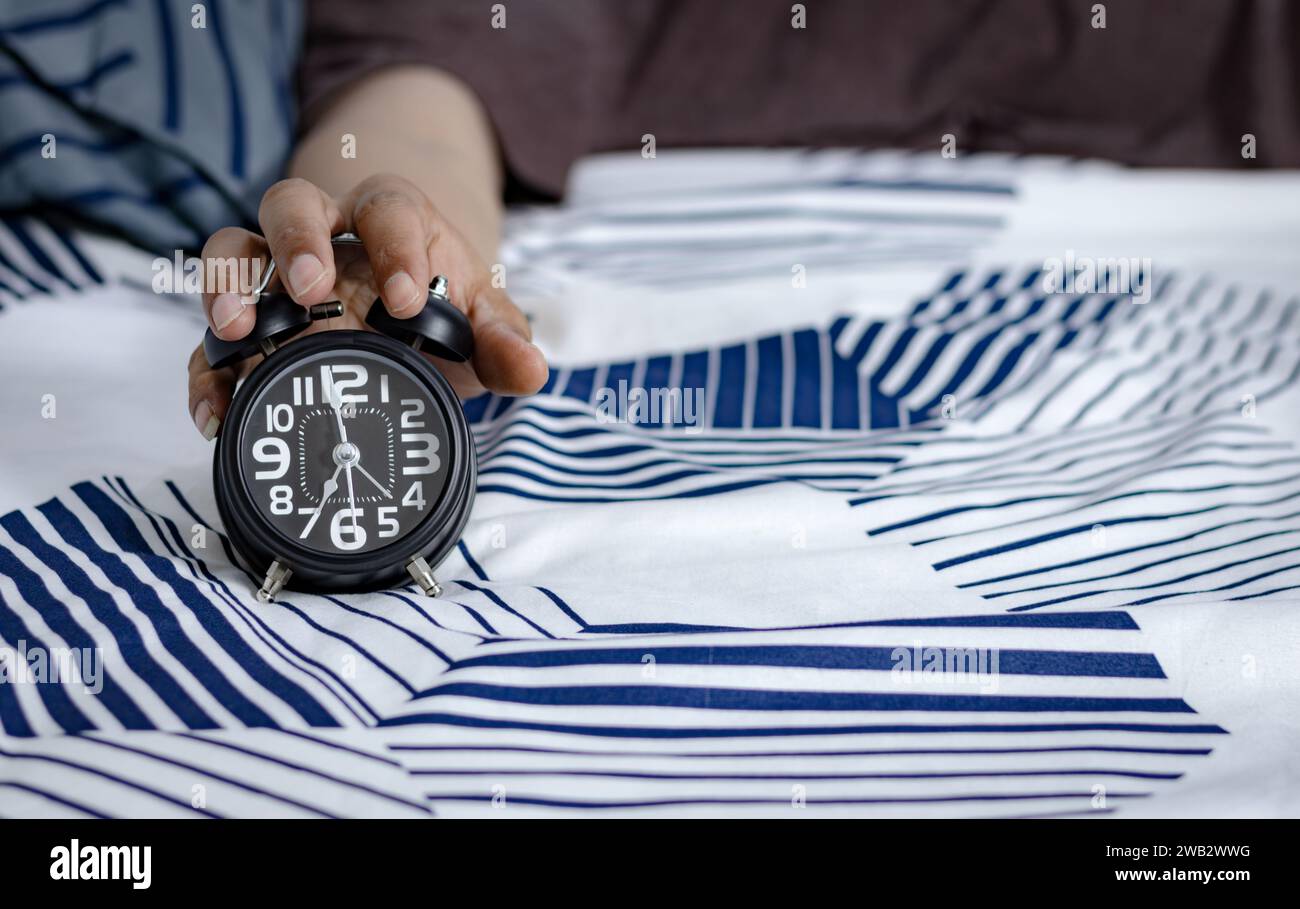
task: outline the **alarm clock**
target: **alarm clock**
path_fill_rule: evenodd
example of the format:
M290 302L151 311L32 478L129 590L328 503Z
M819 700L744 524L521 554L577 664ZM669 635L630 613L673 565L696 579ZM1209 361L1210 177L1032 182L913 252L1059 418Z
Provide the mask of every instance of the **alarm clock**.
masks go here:
M467 317L449 301L445 276L434 279L423 311L408 319L394 318L377 299L365 319L375 331L327 330L284 344L316 321L343 315L343 303L329 302L306 309L284 293L266 292L276 267L272 260L253 295L257 302L257 323L247 338L222 341L209 328L204 339L204 352L212 368L229 367L261 352L265 357L240 384L217 437L213 463L214 494L230 543L262 582L256 597L270 603L282 588L316 591L365 591L394 586L409 575L429 597L442 594L433 571L458 542L472 507L477 475L473 439L457 395L425 353L460 363L473 356L473 332ZM334 236L334 244L361 245L354 234Z

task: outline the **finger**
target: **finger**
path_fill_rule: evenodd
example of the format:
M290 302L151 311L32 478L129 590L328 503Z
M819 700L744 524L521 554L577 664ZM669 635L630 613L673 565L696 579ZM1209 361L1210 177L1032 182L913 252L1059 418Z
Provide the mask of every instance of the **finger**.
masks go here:
M476 397L487 391L475 372L471 363L459 363L435 357L429 357L449 383L460 399L466 400Z
M474 370L482 384L493 392L510 395L535 394L545 383L550 372L545 357L531 341L532 334L527 319L502 290L488 286L478 288L470 299L469 316L475 339Z
M236 381L236 370L232 367L215 370L210 367L200 344L191 355L188 366L189 376L189 411L197 429L208 441L214 438L229 407Z
M335 275L334 259L330 238L344 227L339 209L332 199L312 183L292 177L272 185L264 195L259 210L258 219L277 266L277 272L291 296L305 307L327 300L333 287Z
M203 266L203 305L209 324L216 335L225 340L236 340L244 337L253 329L256 319L246 278L255 278L261 275L261 268L249 268L250 263L266 261L267 246L260 236L239 228L229 227L215 232L206 242L201 255Z
M432 205L420 190L405 179L392 175L378 175L361 182L343 202L344 210L350 213L350 221L363 242L374 278L374 283L387 310L394 316L408 318L419 312L426 300L430 277L429 250L437 241L437 220Z

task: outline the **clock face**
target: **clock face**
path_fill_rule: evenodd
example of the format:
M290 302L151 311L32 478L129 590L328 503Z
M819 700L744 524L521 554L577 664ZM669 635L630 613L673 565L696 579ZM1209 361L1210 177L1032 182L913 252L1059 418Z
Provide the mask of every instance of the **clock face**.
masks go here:
M354 348L325 351L296 362L267 383L249 407L239 442L239 472L255 507L280 534L310 549L335 555L372 552L400 541L432 514L448 482L449 431L432 392L405 366L387 357Z

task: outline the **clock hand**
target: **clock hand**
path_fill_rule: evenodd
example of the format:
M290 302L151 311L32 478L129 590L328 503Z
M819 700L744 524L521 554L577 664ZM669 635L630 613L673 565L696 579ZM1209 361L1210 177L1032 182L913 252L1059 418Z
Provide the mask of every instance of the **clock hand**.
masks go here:
M334 411L340 436L342 442L346 443L348 440L341 409L342 407L342 399L335 385L332 372L332 367L326 366L326 370L329 380L329 402Z
M351 465L345 465L345 473L348 491L349 499L350 514L354 535L357 531L357 518L354 493L353 489L352 470Z
M318 519L327 501L338 489L337 478L342 467L338 467L331 478L326 481L323 488L320 503L313 512L306 526L300 535L300 539L305 539L310 533Z
M361 474L380 490L386 498L392 499L392 494L375 479L375 478L358 463L354 465Z
M326 366L326 370L329 380L329 392L330 404L334 411L342 444L347 444L348 440L341 410L342 406L342 400L338 392L333 379L332 367ZM346 462L344 466L349 496L350 515L355 535L357 528L356 511L352 477L352 464Z

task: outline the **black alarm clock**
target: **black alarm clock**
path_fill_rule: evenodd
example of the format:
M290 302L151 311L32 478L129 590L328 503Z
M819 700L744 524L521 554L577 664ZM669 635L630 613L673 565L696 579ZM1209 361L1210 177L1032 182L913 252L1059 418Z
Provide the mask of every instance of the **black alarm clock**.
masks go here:
M435 279L422 312L409 319L394 318L376 299L365 320L376 332L341 330L320 332L283 346L316 320L341 316L343 303L323 303L308 310L283 293L265 292L276 267L271 261L257 290L257 324L246 338L227 342L206 331L204 352L212 368L231 366L261 352L265 357L239 386L216 440L213 469L215 499L230 542L262 582L257 598L269 603L283 587L314 591L363 591L391 587L409 576L431 597L442 592L432 572L459 540L473 503L477 473L473 440L463 411L453 388L423 352L460 363L473 356L473 333L467 317L448 300L446 278ZM354 234L333 237L335 244L360 245Z

